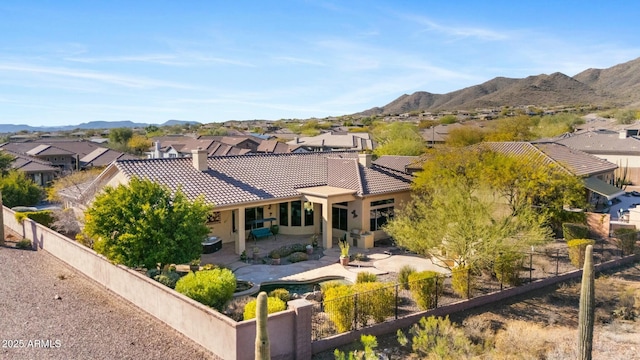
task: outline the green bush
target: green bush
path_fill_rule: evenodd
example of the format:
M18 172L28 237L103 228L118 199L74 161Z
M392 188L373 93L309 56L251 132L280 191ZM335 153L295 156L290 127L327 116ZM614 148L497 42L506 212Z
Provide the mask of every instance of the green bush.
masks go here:
M320 285L320 289L323 293L327 291L331 288L345 285L344 283L340 281L333 280L331 281L322 282Z
M474 358L481 350L481 346L476 345L466 336L465 331L449 320L448 316L444 318L431 316L427 318L421 318L418 324L414 324L411 330L412 337L411 342L413 351L421 358L430 359L463 359ZM407 339L402 332L398 329L398 337L402 345L401 338Z
M502 254L495 259L493 270L496 275L496 277L501 283L516 286L521 283L519 273L522 268L524 258L524 254L513 252L512 252Z
M173 289L176 287L176 282L180 279L180 275L176 272L170 271L168 272L164 272L159 275L154 276L154 280L155 280L164 285Z
M567 242L570 262L576 267L581 269L583 265L585 257L585 253L587 245L594 245L596 240L586 239L575 239Z
M392 283L369 282L362 283L357 283L352 286L353 293L357 295L357 312L356 317L358 325L365 326L371 321L378 323L385 321L387 317L394 315L395 297L394 287Z
M563 223L562 225L563 235L566 241L577 239L582 239L588 237L588 228L586 225L577 223Z
M331 287L324 292L324 305L325 311L335 326L337 331L340 333L351 330L354 317L354 313L353 290L351 286L343 285L340 285Z
M176 282L175 290L195 300L220 311L222 311L227 303L233 296L236 286L236 279L233 273L227 269L216 269L212 270L206 270L195 272L190 272Z
M307 252L294 252L288 256L288 260L290 263L294 263L308 260L308 255L305 253Z
M399 272L398 279L398 280L401 285L403 289L408 290L409 288L409 281L408 279L409 275L416 272L416 269L410 265L403 265Z
M162 273L162 270L155 268L153 269L151 269L147 270L146 275L151 278L154 279L156 279L154 278Z
M289 291L283 288L277 288L279 289L275 289L268 293L268 297L275 297L280 299L285 303L289 301L291 297Z
M48 227L55 221L52 211L48 210L40 210L42 211L20 212L16 212L15 217L18 222L22 222L26 217L38 223Z
M267 297L267 313L269 314L285 310L286 308L286 303L280 299L276 297ZM256 307L257 301L255 299L246 304L243 315L243 319L246 320L252 319L256 317Z
M466 298L473 297L473 291L475 287L475 281L471 271L471 266L459 266L452 269L452 288L454 292L462 298Z
M420 309L427 310L436 306L437 299L442 293L444 289L444 277L440 274L434 271L423 271L421 272L414 272L408 276L408 280L409 288L414 298Z
M637 230L629 228L619 228L614 230L614 234L617 239L616 245L625 255L629 255L634 253L638 234Z
M377 281L377 277L375 274L368 272L360 272L359 274L358 272L356 279L356 283L375 282Z
M19 249L33 249L31 240L27 239L22 239L16 243L15 247Z

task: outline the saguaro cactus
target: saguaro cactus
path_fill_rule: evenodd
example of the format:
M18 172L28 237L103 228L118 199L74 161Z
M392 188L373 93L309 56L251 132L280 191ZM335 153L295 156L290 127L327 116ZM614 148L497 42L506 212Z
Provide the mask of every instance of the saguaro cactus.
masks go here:
M592 349L594 322L594 311L595 301L593 255L593 245L587 245L585 253L585 258L583 270L581 288L579 308L579 336L578 343L580 360L592 360Z
M267 307L267 296L266 292L260 292L256 301L256 330L255 353L255 360L266 360L270 359L270 344L268 336L267 325L268 308Z

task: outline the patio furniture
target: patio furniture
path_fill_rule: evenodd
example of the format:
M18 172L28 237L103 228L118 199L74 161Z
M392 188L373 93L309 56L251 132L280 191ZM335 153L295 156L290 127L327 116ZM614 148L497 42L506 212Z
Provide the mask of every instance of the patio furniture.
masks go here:
M273 236L273 234L269 228L258 228L254 229L250 229L250 236L251 237L255 240L265 237Z

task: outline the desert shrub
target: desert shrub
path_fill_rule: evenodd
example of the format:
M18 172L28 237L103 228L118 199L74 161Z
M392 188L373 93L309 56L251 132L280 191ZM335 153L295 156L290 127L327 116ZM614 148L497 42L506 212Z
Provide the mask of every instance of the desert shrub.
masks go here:
M354 260L359 261L368 261L369 259L367 255L362 253L356 253L354 256Z
M635 305L635 288L629 287L623 291L620 295L618 306L613 313L614 316L626 320L634 320L636 316Z
M279 258L285 258L290 255L294 253L301 252L306 252L306 245L299 243L295 243L297 244L293 244L282 246L269 252L268 257L273 258L275 258L274 255L277 254L281 257Z
M283 288L277 288L279 289L275 289L268 293L268 297L275 297L280 299L285 303L289 301L291 297L289 291Z
M614 234L617 239L616 245L625 255L633 254L635 250L635 246L637 239L637 230L629 228L619 228L614 230Z
M233 273L227 269L214 269L195 272L190 272L176 282L175 290L203 304L221 311L229 300L231 300L236 287L236 279Z
M167 271L155 276L154 279L155 280L164 285L173 289L175 288L177 282L180 278L180 276L177 272L171 271Z
M239 297L235 297L229 302L224 311L224 314L235 321L242 321L244 316L244 309L248 303L255 299L254 297L250 296L241 296Z
M156 279L154 278L162 273L163 272L159 269L155 268L154 269L150 269L146 271L146 275L151 278L154 279Z
M342 282L338 281L325 281L327 282L322 282L320 285L320 289L322 292L326 292L327 291L331 288L346 285Z
M351 299L351 301L357 301L356 312L356 317L358 324L365 326L371 321L378 323L383 321L394 313L395 297L393 284L388 283L370 282L364 282L362 283L357 283L351 287L357 299Z
M355 358L362 359L378 359L379 357L375 350L378 345L377 338L373 335L361 335L360 340L363 347L363 351L357 351L351 352L346 354L338 349L334 349L334 356L335 360L350 360Z
M94 240L90 237L85 234L80 233L75 235L75 240L79 243L89 248L93 249L94 244Z
M495 339L495 347L492 351L497 358L504 359L545 359L551 345L552 345L548 336L549 329L538 324L519 320L514 320L507 322L505 329L498 332ZM526 334L526 340L522 337Z
M588 228L586 225L577 223L562 223L563 236L566 241L576 239L582 239L588 237Z
M305 253L307 252L294 252L288 256L288 260L290 263L294 263L308 260L308 255Z
M420 272L414 272L408 276L409 288L415 301L421 310L427 310L436 306L438 297L442 294L444 287L444 277L439 273L432 271L424 271Z
M351 330L354 317L354 313L353 290L351 286L343 285L331 287L324 292L324 306L329 318L335 326L337 331L341 333Z
M494 263L493 270L496 275L496 277L501 283L516 286L520 284L521 280L519 276L520 269L522 268L522 263L524 258L523 254L514 252L502 253L497 257Z
M411 337L410 341L399 329L398 334L398 340L403 346L410 342L414 352L424 359L461 359L470 358L479 353L479 347L474 345L466 336L463 330L449 320L448 316L444 318L431 316L421 318L419 322L412 327L410 331Z
M201 270L213 270L219 268L219 266L214 264L209 263L204 265L201 268Z
M269 314L285 310L286 308L286 303L279 298L275 297L267 297L267 313ZM252 319L256 317L256 308L257 300L254 299L246 304L244 310L244 314L243 319L246 320Z
M452 288L454 292L458 295L463 298L468 298L473 296L473 290L475 286L474 279L471 273L471 266L459 266L452 269Z
M594 245L596 240L586 239L575 239L567 242L568 249L570 262L577 268L582 268L584 263L585 253L587 245Z
M375 274L368 272L360 272L359 274L358 272L356 279L356 283L375 282L377 281L377 277Z
M410 265L403 265L399 272L398 279L399 283L401 284L403 289L408 290L409 288L409 281L408 279L409 275L416 272L416 269Z
M27 239L22 239L16 243L15 247L19 249L33 249L31 240Z

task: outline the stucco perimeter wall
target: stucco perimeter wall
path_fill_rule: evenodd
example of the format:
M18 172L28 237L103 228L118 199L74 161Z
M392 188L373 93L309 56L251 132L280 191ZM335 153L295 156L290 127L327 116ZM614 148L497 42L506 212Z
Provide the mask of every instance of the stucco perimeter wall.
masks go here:
M218 312L172 290L127 267L112 264L104 257L66 237L29 219L19 223L15 218L15 213L4 206L3 211L5 225L33 242L35 249L45 250L107 288L175 329L223 359L254 360L255 322L251 321L237 323ZM270 337L273 359L310 359L310 330L307 342L296 340L296 322L311 322L310 310L308 316L299 316L300 309L293 308L269 317L269 334L278 334ZM296 345L302 349L294 349ZM307 353L308 357L300 356Z
M573 279L579 279L582 275L582 270L575 270L556 277L536 281L532 283L481 296L468 300L464 300L434 309L417 313L392 321L377 324L367 328L336 335L332 337L313 342L312 345L312 350L314 354L325 351L334 349L347 344L358 341L363 334L379 336L386 334L394 333L399 329L408 327L418 322L422 317L435 316L445 316L450 314L467 310L493 303L496 303L509 298L558 283ZM640 255L633 255L599 264L593 266L596 272L614 268L624 264L635 262L640 260Z
M609 237L610 233L610 214L595 213L587 212L586 215L587 225L592 236L595 236L596 238L605 239Z

